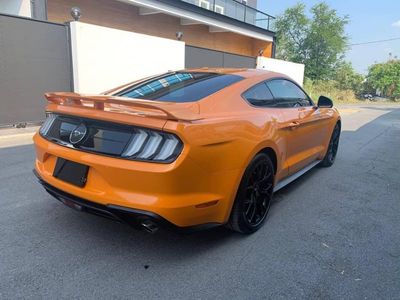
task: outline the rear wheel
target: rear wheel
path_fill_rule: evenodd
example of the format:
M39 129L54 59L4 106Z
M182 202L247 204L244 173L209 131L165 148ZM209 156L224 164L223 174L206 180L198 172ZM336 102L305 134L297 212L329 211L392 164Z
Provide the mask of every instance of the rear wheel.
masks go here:
M333 165L334 164L338 149L340 137L340 131L341 131L339 122L337 123L332 134L327 153L323 160L321 161L320 166L323 167L329 167Z
M247 168L240 184L231 214L228 226L231 229L238 232L248 234L257 231L264 223L270 207L273 192L274 174L274 168L271 159L265 153L260 153L255 157Z

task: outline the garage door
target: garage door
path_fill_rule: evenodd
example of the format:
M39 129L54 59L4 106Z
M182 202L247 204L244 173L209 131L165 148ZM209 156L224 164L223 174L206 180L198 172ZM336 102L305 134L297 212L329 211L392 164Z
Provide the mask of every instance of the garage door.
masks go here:
M202 48L190 46L186 46L185 53L185 67L188 68L215 67L238 68L256 68L256 58L228 53L224 52L218 51Z
M12 124L40 122L44 117L44 110L46 103L43 94L49 91L71 91L71 62L69 50L67 25L39 21L0 14L0 127Z

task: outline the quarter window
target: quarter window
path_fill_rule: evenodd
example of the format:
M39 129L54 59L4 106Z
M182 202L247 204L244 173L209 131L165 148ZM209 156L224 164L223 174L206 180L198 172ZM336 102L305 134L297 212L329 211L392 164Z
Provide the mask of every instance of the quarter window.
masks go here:
M265 83L262 83L255 86L243 94L244 98L251 104L255 106L266 107L276 106L275 105L274 97L273 96L268 88Z
M277 107L294 107L307 106L311 106L312 104L308 96L304 93L302 89L295 84L290 81L282 79L275 79L277 80L268 81L267 85L276 101Z

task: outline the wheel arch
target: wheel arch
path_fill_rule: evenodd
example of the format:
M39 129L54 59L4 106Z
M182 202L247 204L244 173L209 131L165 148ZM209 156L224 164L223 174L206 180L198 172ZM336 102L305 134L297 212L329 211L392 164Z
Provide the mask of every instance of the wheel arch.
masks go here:
M240 183L243 177L244 173L246 169L254 158L260 153L264 153L270 157L272 161L274 167L275 175L276 175L280 168L279 155L277 149L279 149L277 145L273 141L269 140L262 143L258 145L249 154L237 179L235 186L236 187L232 198L231 204L228 208L226 212L225 219L224 217L226 223L230 216L231 212Z
M278 165L277 156L277 155L274 149L270 147L265 147L260 151L256 154L262 153L266 154L271 160L273 164L274 168L274 174L278 173L277 172Z
M342 122L340 118L339 117L336 123L337 125L338 123L341 131L342 128Z

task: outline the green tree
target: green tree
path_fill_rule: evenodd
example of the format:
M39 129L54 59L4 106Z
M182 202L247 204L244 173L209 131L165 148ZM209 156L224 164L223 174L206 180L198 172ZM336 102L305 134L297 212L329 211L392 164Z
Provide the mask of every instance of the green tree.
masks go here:
M334 74L334 79L337 83L337 88L343 90L352 90L356 93L360 92L363 88L364 76L363 76L355 71L351 63L347 62L340 62L336 67Z
M396 59L391 59L385 63L381 63L372 65L369 69L367 77L367 85L375 89L381 91L382 95L388 97L392 99L400 99L400 60Z
M282 16L278 17L276 24L277 34L277 58L283 59L305 64L305 76L313 80L321 80L332 79L336 67L343 58L346 49L347 41L347 37L345 33L345 26L348 22L348 16L342 17L338 16L337 11L331 8L324 2L315 5L311 9L311 17L307 16L305 10L306 6L300 3L291 8L287 9Z

